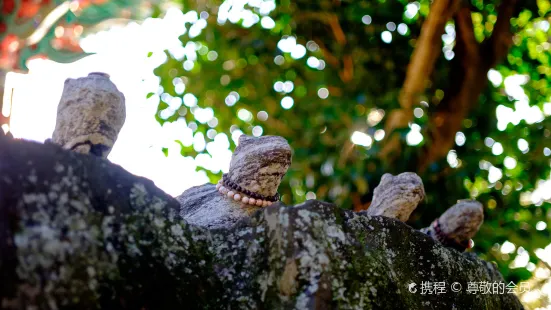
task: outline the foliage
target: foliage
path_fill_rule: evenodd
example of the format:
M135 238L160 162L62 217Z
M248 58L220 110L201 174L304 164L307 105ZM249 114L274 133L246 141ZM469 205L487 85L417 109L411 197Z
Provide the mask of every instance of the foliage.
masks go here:
M72 1L50 0L31 1L27 0L3 0L1 4L2 14L0 21L0 70L12 70L27 71L26 63L30 59L36 57L46 57L58 62L72 62L86 56L79 43L79 38L90 32L97 31L100 23L116 18L138 18L144 14L142 5L150 2L135 0L76 0Z
M513 35L513 44L504 60L487 73L492 82L482 92L463 119L452 149L446 148L447 157L431 160L425 168L421 164L429 150L444 146L434 144L429 131L437 125L432 117L443 106L438 103L457 94L454 86L465 77L455 74L454 67L465 65L457 60L457 30L453 19L448 22L440 46L442 52L429 76L427 85L416 104L408 113L415 114L408 127L384 133L389 113L399 108L399 97L406 75L411 56L430 8L429 0L415 2L387 0L365 1L278 1L226 1L222 4L215 1L182 1L183 12L198 16L184 26L188 29L180 38L184 52L166 51L167 61L156 69L162 88L155 94L159 99L157 118L160 123L176 121L183 118L194 133L195 141L204 139L208 143L223 134L234 138L241 133L284 136L294 148L293 163L281 187L284 203L298 203L310 198L332 201L346 208L365 209L373 191L383 173L416 172L423 178L428 197L411 218L411 224L418 229L427 224L459 199L474 197L485 205L485 223L475 240L475 249L483 258L496 261L507 279L515 281L528 278L539 259L535 252L549 243L549 229L544 225L551 216L548 201L551 197L550 183L541 183L550 177L550 160L551 111L549 77L551 73L548 37L550 1L540 0L516 10L510 22ZM468 8L476 41L486 43L491 36L497 20L499 1L471 0ZM391 134L399 136L401 147L391 156L378 156ZM182 155L208 154L208 150L182 138ZM499 246L507 240L523 248L511 253L502 253ZM518 268L508 268L516 257L522 256L528 250L530 264L520 263ZM214 182L222 173L205 169ZM447 126L447 119L439 119L437 126Z

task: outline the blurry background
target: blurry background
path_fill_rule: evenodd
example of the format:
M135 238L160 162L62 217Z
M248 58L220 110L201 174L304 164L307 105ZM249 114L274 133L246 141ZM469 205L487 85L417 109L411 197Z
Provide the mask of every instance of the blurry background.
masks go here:
M485 204L485 222L475 240L474 251L487 260L496 262L508 282L530 281L530 291L520 295L528 309L550 309L551 281L550 206L551 196L551 105L550 0L540 0L526 4L511 0L427 1L382 0L370 1L286 1L248 0L159 2L133 1L51 1L3 0L4 19L0 23L0 62L5 80L0 126L18 138L42 141L51 136L55 123L56 110L65 78L85 76L90 71L105 71L126 97L127 120L109 159L135 174L152 179L160 188L175 196L192 186L216 181L227 168L239 134L284 136L294 149L293 163L280 189L285 203L294 204L311 198L334 202L343 208L359 210L368 208L373 189L384 173L416 172L422 177L428 197L411 216L410 224L417 229L425 226L459 199L472 198Z

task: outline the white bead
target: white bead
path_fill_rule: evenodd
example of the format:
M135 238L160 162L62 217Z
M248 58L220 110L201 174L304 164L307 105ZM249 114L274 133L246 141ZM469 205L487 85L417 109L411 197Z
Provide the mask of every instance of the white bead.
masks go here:
M236 194L232 191L229 191L227 194L227 196L230 198L234 198L232 197Z
M216 189L219 190L221 188L222 184L221 183L217 183L216 185Z
M241 200L241 195L240 194L236 194L233 196L234 200L238 201Z
M242 198L242 203L247 204L248 204L249 200L249 197L246 197L246 196Z
M268 201L268 206L271 206L272 204L272 202Z
M249 204L251 205L255 205L256 201L254 198L249 198Z
M228 189L226 189L223 185L219 190L222 194L226 195L228 191Z
M256 203L257 206L262 206L263 204L263 200L257 200Z

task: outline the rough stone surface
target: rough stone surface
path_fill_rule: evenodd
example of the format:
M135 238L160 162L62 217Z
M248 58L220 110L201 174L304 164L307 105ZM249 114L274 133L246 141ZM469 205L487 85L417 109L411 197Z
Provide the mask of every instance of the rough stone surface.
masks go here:
M44 145L22 141L0 141L0 309L175 309L190 305L208 304L201 298L216 299L218 290L206 233L179 220L179 203L155 186L150 180L134 176L105 159L66 151L53 144ZM207 270L211 275L203 274Z
M291 148L284 138L276 136L253 137L242 135L239 139L239 144L233 154L228 173L230 180L246 189L265 196L272 196L276 194L280 183L291 162ZM206 184L188 189L177 198L181 205L181 216L189 223L209 228L216 228L231 227L239 220L247 217L253 212L262 208L258 206L246 205L228 198L218 193L214 185Z
M86 154L92 152L101 157L107 157L112 148L125 121L125 100L124 96L109 79L107 75L99 73L92 73L86 77L75 79L66 79L64 88L57 111L56 126L52 136L52 142L61 146L66 149Z
M468 254L443 247L427 236L396 220L345 211L327 203L312 201L291 207L278 203L258 211L228 229L204 229L187 223L178 216L179 203L155 187L151 181L134 176L104 159L65 151L56 146L0 139L0 306L5 309L335 309L522 309L518 299L513 294L467 294L467 282L504 281L493 265ZM421 294L422 281L446 282L446 294ZM463 286L462 292L451 293L450 286L455 281ZM412 283L417 283L417 293L409 292Z
M484 217L482 204L474 200L461 200L441 215L438 220L442 232L449 238L456 242L461 243L474 237L478 231L483 222ZM433 230L432 225L422 230L426 232ZM434 235L433 231L430 235Z
M371 204L366 213L373 216L384 216L397 219L403 222L407 221L412 213L420 202L424 199L425 193L422 181L416 173L406 172L395 176L387 173L383 175L379 184L374 190L373 199Z
M206 184L190 188L181 195L176 198L181 206L180 216L191 224L209 228L214 228L231 227L241 219L245 218L261 208L257 206L245 205L219 193L214 184Z

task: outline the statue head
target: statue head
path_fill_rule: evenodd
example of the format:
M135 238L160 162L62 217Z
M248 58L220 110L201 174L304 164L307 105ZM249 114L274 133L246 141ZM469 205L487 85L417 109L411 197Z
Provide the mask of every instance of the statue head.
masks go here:
M56 126L52 138L53 143L60 145L64 148L82 153L91 153L101 157L107 157L113 146L124 123L126 115L125 106L125 97L110 80L107 74L94 72L85 77L66 80L61 98L57 110Z
M254 137L243 135L239 136L239 143L232 156L228 176L231 181L249 191L265 196L272 196L276 195L281 180L287 171L291 163L292 152L289 144L284 138L277 136L268 136Z
M421 179L417 174L410 172L405 172L394 176L388 173L383 175L379 184L374 190L372 202L366 213L375 216L383 216L395 218L401 221L406 222L419 203L425 198L425 190Z
M442 233L448 238L452 239L458 243L466 242L475 236L483 222L484 216L483 207L481 203L475 200L466 199L459 201L453 206L444 212L438 219Z

